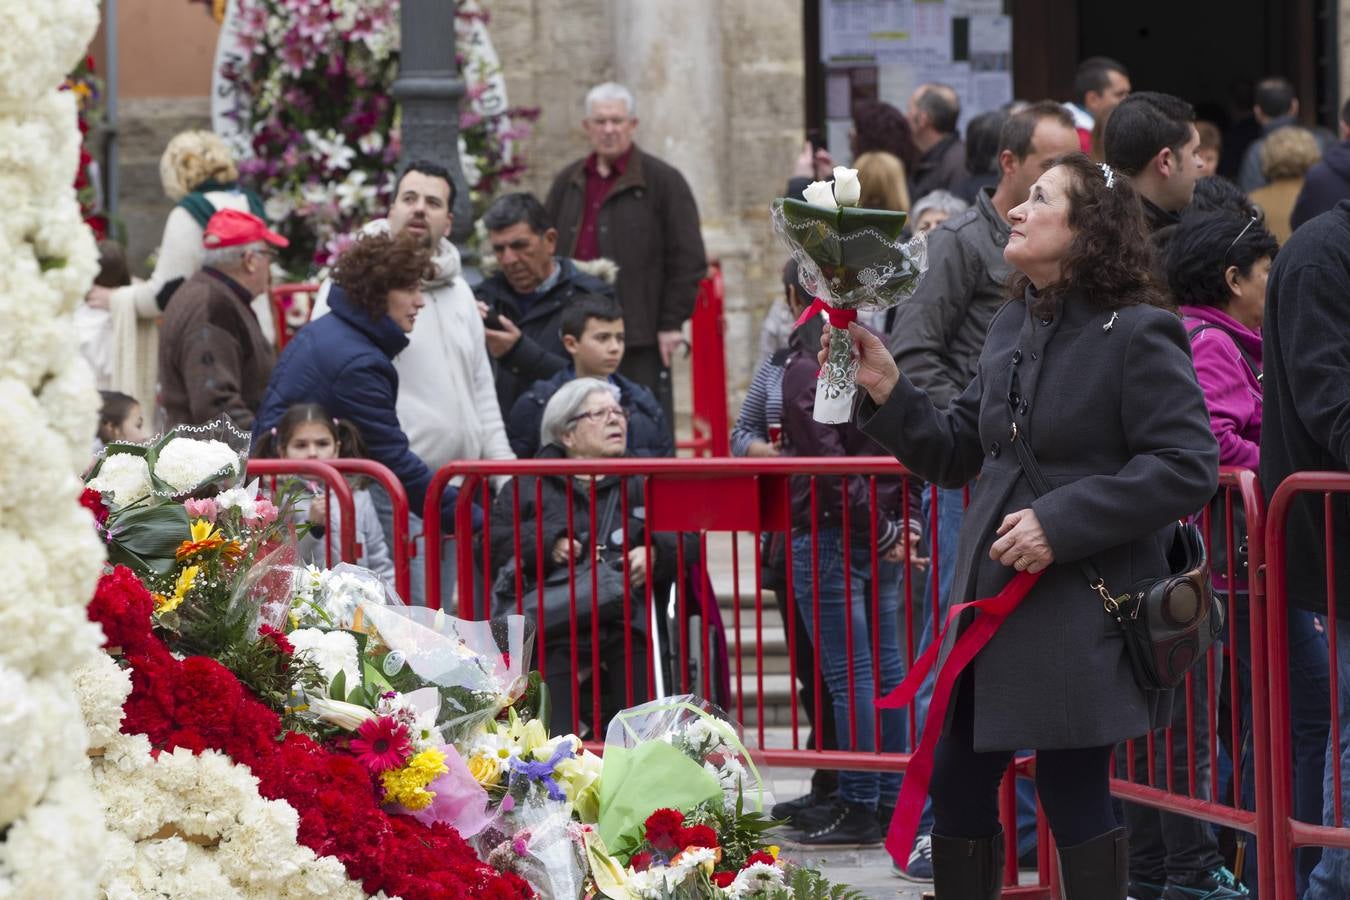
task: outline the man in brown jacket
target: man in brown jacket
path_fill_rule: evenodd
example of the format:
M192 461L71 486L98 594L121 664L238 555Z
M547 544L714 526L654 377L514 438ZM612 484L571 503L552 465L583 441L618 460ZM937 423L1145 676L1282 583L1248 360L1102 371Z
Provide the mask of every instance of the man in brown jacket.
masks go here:
M249 432L275 362L275 351L263 334L250 302L269 288L272 247L287 247L288 240L269 230L261 219L248 213L227 209L214 214L207 224L203 240L205 251L202 269L184 282L171 296L160 325L159 378L168 425L202 424L224 414L241 430Z
M696 204L687 182L675 168L635 146L634 135L638 124L633 96L622 84L604 83L587 93L583 125L594 152L566 167L556 176L545 205L557 228L559 255L582 261L605 257L618 264L617 292L623 306L627 340L621 374L652 389L664 409L667 423L673 429L673 398L668 367L682 340L682 326L693 312L699 284L707 269Z

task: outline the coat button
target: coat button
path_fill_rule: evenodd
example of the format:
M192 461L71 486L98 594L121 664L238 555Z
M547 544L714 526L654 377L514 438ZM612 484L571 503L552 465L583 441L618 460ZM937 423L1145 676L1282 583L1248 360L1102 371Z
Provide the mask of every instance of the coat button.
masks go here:
M1012 357L1012 363L1015 365L1020 364L1022 357L1022 352L1019 348L1013 352Z
M1019 413L1024 416L1026 416L1029 410L1029 405L1023 401L1019 408Z
M1001 452L1001 448L999 442L995 441L990 445L989 454L991 458L997 458Z

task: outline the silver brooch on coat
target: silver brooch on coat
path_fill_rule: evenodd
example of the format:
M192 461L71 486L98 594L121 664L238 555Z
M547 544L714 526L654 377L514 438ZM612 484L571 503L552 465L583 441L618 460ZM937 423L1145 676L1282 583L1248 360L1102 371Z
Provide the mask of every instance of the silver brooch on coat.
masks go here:
M1102 327L1103 332L1110 332L1112 329L1119 316L1118 312L1113 311L1109 319Z

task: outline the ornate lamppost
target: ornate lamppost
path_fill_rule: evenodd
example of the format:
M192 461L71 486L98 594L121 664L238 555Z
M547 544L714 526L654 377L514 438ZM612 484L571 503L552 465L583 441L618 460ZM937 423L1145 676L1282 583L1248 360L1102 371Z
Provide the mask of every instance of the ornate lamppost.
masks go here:
M456 64L455 35L456 3L452 0L402 0L400 17L401 49L398 76L391 91L401 106L401 163L420 158L438 162L450 170L456 189L456 199L453 206L454 222L451 238L460 244L472 231L472 209L458 151L459 105L466 89Z

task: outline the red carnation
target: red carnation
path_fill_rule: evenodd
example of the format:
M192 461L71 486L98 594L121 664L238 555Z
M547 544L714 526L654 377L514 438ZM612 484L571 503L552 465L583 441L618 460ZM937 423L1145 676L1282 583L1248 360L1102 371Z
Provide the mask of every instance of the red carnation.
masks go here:
M108 574L103 575L98 582L94 596L86 609L90 620L100 624L106 637L104 647L119 647L124 655L146 652L168 654L162 643L153 638L151 627L151 619L155 599L130 569L124 566L117 566Z
M700 824L686 828L682 828L679 833L678 842L681 849L687 849L691 847L716 848L720 846L716 832L709 826Z
M734 881L738 873L730 872L714 872L711 876L712 882L718 887L722 889L728 888Z
M260 637L271 641L279 651L287 656L294 656L294 648L284 632L268 624L262 624L259 629L259 633Z
M649 843L658 850L669 851L680 849L679 841L684 821L684 815L677 810L666 808L655 810L646 820L646 837Z
M633 855L630 861L630 865L633 870L638 872L645 871L650 867L653 858L653 854L648 851L642 851Z
M757 851L748 857L744 869L757 863L762 863L771 866L775 865L776 861L772 855L764 851Z
M103 526L109 514L109 510L102 500L101 494L93 489L85 488L79 499L80 505L87 509L93 514L97 526Z

